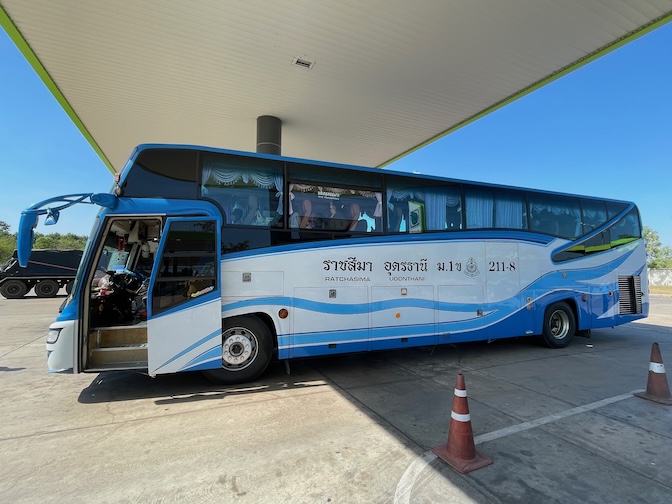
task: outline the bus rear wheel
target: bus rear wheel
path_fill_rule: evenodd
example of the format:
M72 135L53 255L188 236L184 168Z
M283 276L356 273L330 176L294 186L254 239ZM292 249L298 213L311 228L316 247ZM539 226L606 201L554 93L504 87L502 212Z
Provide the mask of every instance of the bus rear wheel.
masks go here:
M252 316L242 316L224 320L222 332L222 368L202 371L209 380L219 384L232 384L248 382L257 378L267 367L271 359L273 347L271 334L267 326L257 318Z
M8 299L18 299L24 297L28 290L28 286L23 281L19 280L9 280L0 285L0 294L4 297Z
M544 317L543 332L542 334L544 342L549 348L565 348L571 343L576 331L576 325L574 313L566 302L555 302L546 309Z
M57 282L53 280L48 279L39 281L35 286L35 292L38 297L44 298L55 297L59 289L59 286Z

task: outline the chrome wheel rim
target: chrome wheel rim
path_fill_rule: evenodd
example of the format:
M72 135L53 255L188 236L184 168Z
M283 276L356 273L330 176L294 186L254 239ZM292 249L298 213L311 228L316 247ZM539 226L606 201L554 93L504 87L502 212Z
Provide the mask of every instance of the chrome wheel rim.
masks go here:
M222 364L224 368L230 371L239 371L248 367L256 358L258 354L258 340L256 335L248 329L243 327L235 327L226 330L223 334L222 353Z
M549 330L552 337L557 340L562 340L568 335L569 331L569 317L565 311L561 310L555 310L551 315L549 319Z

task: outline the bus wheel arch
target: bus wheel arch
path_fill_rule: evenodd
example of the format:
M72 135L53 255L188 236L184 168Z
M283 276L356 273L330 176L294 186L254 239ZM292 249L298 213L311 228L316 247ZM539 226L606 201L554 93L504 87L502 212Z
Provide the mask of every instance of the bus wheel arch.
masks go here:
M0 294L4 297L8 299L18 299L23 298L28 291L29 291L29 287L24 281L15 279L10 279L0 284Z
M559 301L551 304L544 310L542 337L545 344L551 348L565 348L570 344L576 332L577 326L575 310L568 301Z
M268 314L259 312L251 315L259 319L263 323L265 324L271 336L272 347L272 351L277 354L277 330L273 320Z
M246 315L222 319L221 362L221 368L206 370L202 373L210 380L219 384L234 384L252 381L262 374L270 362L273 354L273 335L266 323L258 317L250 315Z

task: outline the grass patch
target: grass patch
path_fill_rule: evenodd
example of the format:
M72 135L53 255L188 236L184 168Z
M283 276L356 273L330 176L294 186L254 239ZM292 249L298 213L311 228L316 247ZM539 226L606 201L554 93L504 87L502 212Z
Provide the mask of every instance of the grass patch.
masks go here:
M655 286L649 285L649 289L651 294L667 294L672 295L672 286Z

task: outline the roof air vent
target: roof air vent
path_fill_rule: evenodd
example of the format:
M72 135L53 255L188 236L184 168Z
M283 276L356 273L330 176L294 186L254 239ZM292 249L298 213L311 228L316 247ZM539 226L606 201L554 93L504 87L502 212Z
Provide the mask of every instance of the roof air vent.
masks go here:
M310 70L314 66L315 62L316 61L311 61L304 58L296 57L295 57L292 62L293 65Z

